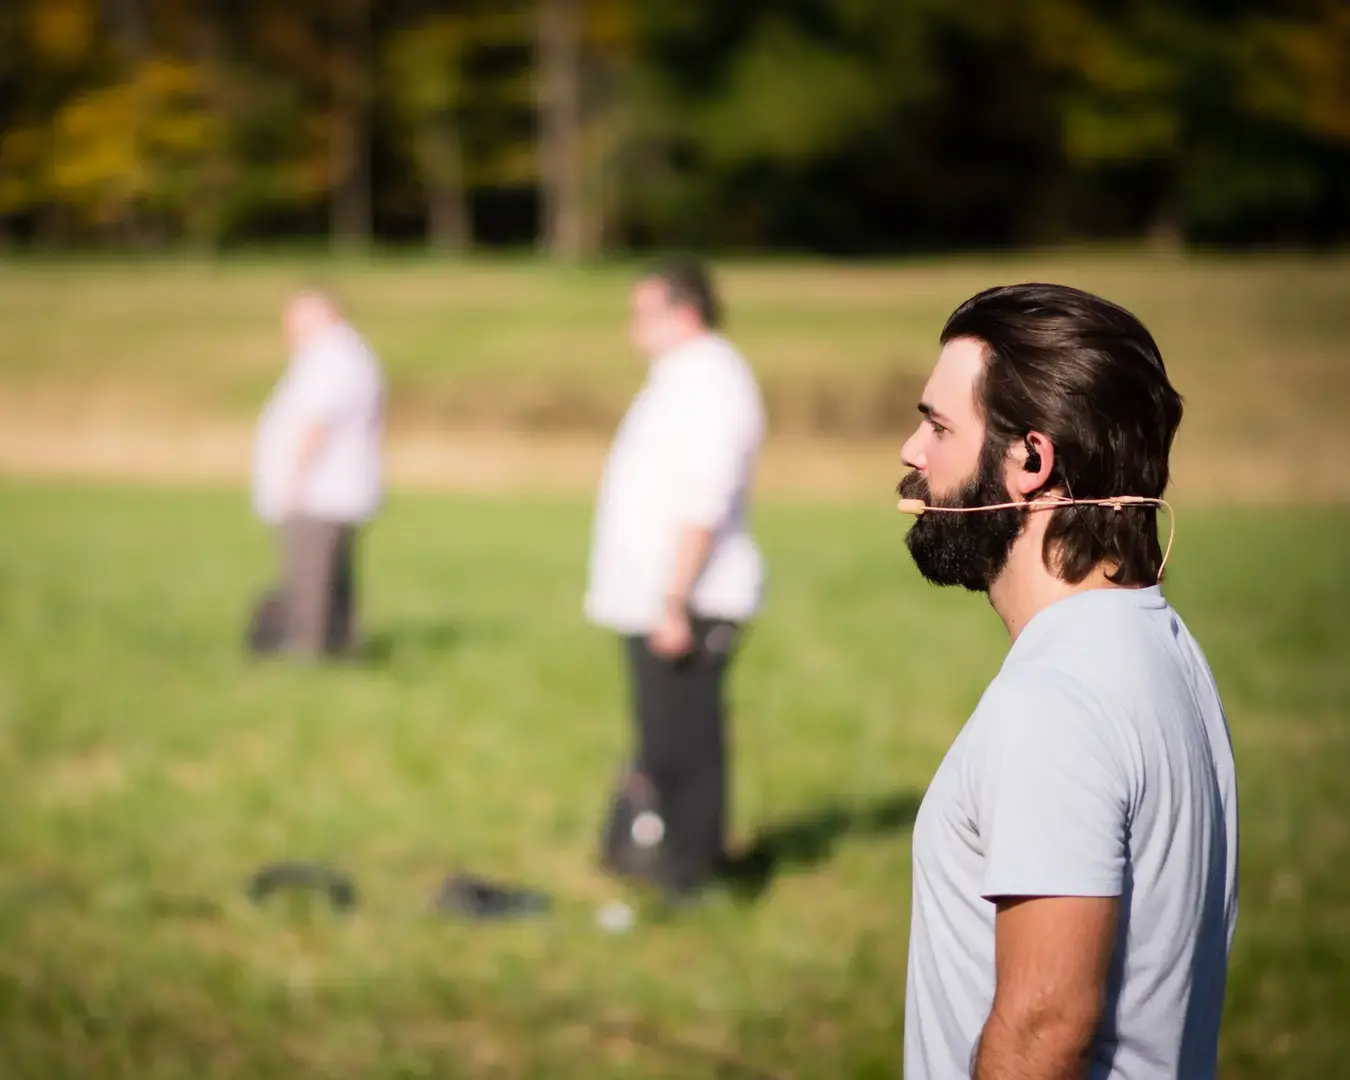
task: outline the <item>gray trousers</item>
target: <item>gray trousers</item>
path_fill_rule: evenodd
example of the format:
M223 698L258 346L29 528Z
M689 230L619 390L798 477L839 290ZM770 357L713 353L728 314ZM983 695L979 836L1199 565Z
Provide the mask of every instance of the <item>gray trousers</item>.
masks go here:
M280 527L282 574L281 593L287 651L311 657L326 653L345 653L355 650L357 643L353 566L356 530L353 525L300 516L289 520Z

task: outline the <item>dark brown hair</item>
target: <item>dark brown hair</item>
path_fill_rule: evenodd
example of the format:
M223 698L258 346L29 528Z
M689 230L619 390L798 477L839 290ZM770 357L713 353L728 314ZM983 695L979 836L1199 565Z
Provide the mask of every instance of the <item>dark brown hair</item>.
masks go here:
M721 323L721 307L708 270L703 262L691 256L670 256L654 263L647 268L644 278L658 280L666 286L668 301L671 305L687 305L697 313L704 327L710 330L716 329Z
M1161 498L1169 480L1169 454L1182 414L1182 399L1169 382L1159 349L1147 329L1130 312L1093 294L1061 285L1032 283L988 289L967 300L951 315L941 335L942 344L962 337L983 343L986 367L976 393L986 424L987 449L1002 459L1010 446L1034 431L1044 434L1054 447L1054 468L1042 492L1057 491L1079 500L1125 495ZM1121 585L1154 585L1162 560L1155 507L1110 508L1077 506L1054 510L1045 538L1045 563L1070 584L1077 584L1102 563L1112 564L1111 581Z

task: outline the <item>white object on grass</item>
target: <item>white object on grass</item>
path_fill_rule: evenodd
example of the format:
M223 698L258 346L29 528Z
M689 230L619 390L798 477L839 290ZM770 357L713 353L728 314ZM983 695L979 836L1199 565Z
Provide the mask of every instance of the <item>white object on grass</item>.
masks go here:
M632 928L636 921L634 911L625 903L616 900L608 903L601 907L597 913L597 921L601 928L611 934L623 933Z

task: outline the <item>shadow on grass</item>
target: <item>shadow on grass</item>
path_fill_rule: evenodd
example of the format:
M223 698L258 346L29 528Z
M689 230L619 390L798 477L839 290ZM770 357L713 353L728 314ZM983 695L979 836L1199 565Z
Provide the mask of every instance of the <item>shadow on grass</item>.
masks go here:
M921 793L902 792L861 804L830 803L820 808L763 828L744 851L729 857L721 872L721 879L736 897L752 903L768 890L776 876L785 870L809 868L830 859L838 842L846 837L879 837L904 832L912 827L921 799Z
M445 653L454 650L470 640L502 639L510 635L510 626L502 622L480 623L464 623L441 620L403 623L372 632L368 637L361 651L361 662L374 665L386 664L408 655Z

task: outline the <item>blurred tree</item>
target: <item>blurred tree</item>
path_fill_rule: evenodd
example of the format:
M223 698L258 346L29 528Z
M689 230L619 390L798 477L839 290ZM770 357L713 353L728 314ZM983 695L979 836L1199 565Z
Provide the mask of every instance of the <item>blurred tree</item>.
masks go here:
M330 235L339 245L360 248L368 245L371 237L370 138L371 0L329 0L333 24L330 47L332 103L330 146L332 154L332 193Z
M94 235L142 243L329 234L337 244L422 232L441 248L536 238L544 249L567 260L622 245L786 246L841 253L1014 244L1080 237L1157 235L1221 242L1329 241L1350 236L1350 12L1344 0L877 0L420 0L86 0L9 0L0 6L0 231L50 244Z
M627 166L638 116L634 100L640 94L637 48L637 23L633 0L588 0L583 24L582 147L583 170L582 197L584 206L583 249L591 254L616 242L617 217L622 213L630 180Z
M536 24L532 0L479 0L469 22L471 45L467 66L466 127L473 133L466 172L472 187L501 190L539 185L540 173L535 135L537 110L533 64Z
M36 63L30 71L44 66L49 72L71 75L95 68L98 62L99 10L97 0L49 0L49 2L13 6L6 11L6 19L21 45ZM40 91L42 86L27 88Z
M1241 25L1241 60L1247 79L1244 88L1245 101L1254 112L1291 124L1314 136L1350 145L1350 6L1338 0L1310 0L1301 4L1288 4L1285 16L1259 10Z
M595 253L604 245L623 197L622 159L625 154L630 118L624 102L632 92L632 66L636 25L631 0L538 0L537 17L539 168L542 209L541 243L551 254L570 261Z
M148 31L141 0L103 0L104 17L120 50L131 64L137 64L145 58L149 46Z
M141 62L127 80L89 91L66 103L53 118L48 177L54 196L95 226L119 229L124 239L138 244L157 235L153 223L182 225L191 219L205 160L219 135L218 122L205 108L202 75L193 67L174 61L154 57Z
M215 121L202 163L197 196L188 215L187 233L190 240L199 246L214 249L220 245L228 227L228 192L240 175L233 150L236 125L236 95L228 62L228 25L222 4L229 0L197 0L184 11L188 41L185 51L194 57L201 79L203 104Z
M585 202L583 193L582 98L582 28L584 0L538 0L539 114L542 217L542 241L547 251L563 260L573 260L583 255L586 244Z
M465 4L457 13L420 16L392 28L385 42L382 71L401 158L412 162L425 200L428 238L437 247L460 250L473 241L470 194L474 187L501 188L535 184L539 177L529 122L534 110L533 85L529 64L535 28L534 12L526 4L482 1L476 6Z
M226 215L230 232L276 236L293 233L328 234L333 226L337 185L333 169L342 162L337 141L333 59L330 44L327 0L295 0L283 7L262 0L222 0L223 51L226 55L225 83L229 93L231 136L229 154L234 174L228 192Z
M473 241L458 116L465 97L465 55L470 46L465 19L457 15L431 16L395 31L385 45L384 65L396 119L409 136L411 158L425 193L428 238L435 247L461 251Z
M68 214L53 196L50 183L51 119L64 100L99 80L109 68L109 56L100 38L98 0L51 0L47 3L28 2L0 8L0 31L5 37L0 52L0 78L7 93L0 94L0 215L29 218L43 237L54 242L64 238L69 228Z
M965 20L964 7L942 0L802 0L789 6L761 0L723 6L707 2L677 6L642 0L640 38L650 71L642 128L648 142L642 154L644 204L639 211L653 233L679 236L683 243L754 244L787 240L828 247L846 231L894 243L897 223L880 219L857 196L863 189L896 187L913 168L922 107L942 90L941 35ZM709 216L707 205L725 206L725 212ZM852 222L859 213L872 220Z
M31 124L8 124L0 137L0 219L34 210L43 205L48 193L47 176L49 152L48 133L43 125Z
M1123 180L1157 235L1211 239L1310 238L1339 170L1330 161L1350 143L1344 128L1345 74L1350 57L1347 8L1334 0L1304 0L1275 6L1237 0L1221 7L1192 0L1183 3L1143 0L1123 7L1105 0L1035 0L1032 45L1041 61L1063 76L1060 115L1068 166L1099 200Z
M1326 244L1350 233L1350 6L1338 0L1288 0L1282 14L1272 14L1259 8L1239 26L1236 63L1243 76L1238 90L1243 110L1270 135L1267 140L1277 144L1270 156L1283 162L1293 193L1276 188L1256 223L1254 239L1264 239L1279 228L1278 219L1294 212L1299 218L1294 238ZM1247 144L1238 151L1250 156L1254 148Z

